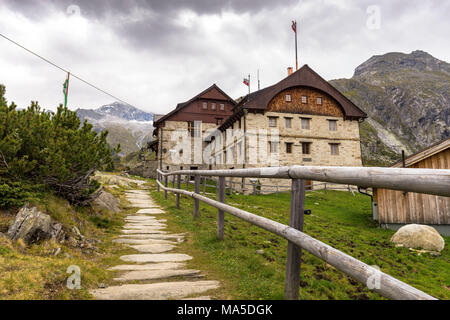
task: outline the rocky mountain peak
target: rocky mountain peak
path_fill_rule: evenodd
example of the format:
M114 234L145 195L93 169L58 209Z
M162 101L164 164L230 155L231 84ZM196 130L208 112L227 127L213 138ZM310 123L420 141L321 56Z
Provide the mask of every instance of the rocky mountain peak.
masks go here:
M406 71L429 72L438 72L450 75L450 64L436 58L424 51L416 50L408 54L396 52L393 52L382 55L377 55L373 56L368 60L363 63L356 68L353 77L356 78L387 74L394 72Z

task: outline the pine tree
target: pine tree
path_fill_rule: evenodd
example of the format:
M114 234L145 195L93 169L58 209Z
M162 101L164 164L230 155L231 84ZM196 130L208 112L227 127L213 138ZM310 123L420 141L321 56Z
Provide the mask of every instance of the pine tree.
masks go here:
M39 184L44 184L73 203L84 204L91 200L93 191L99 186L89 179L94 171L111 165L112 148L106 143L107 132L96 133L90 124L85 121L82 125L76 113L60 105L55 113L47 112L41 109L37 102L33 102L26 110L16 110L16 106L13 102L8 106L5 96L5 87L0 84L0 177L13 181L24 180Z

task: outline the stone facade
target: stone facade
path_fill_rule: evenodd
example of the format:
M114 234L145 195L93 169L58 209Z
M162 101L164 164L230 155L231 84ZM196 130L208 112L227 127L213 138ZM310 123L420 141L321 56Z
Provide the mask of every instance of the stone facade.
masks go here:
M236 137L232 139L224 132L222 136L223 145L229 161L225 160L224 152L213 152L213 169L248 168L254 167L303 165L308 166L362 166L362 161L360 143L359 124L358 120L346 120L337 102L323 92L306 88L294 88L282 92L276 95L265 112L250 112L235 121L229 129L233 129ZM260 183L282 187L288 187L291 181L282 179L263 179ZM238 133L240 127L242 134L245 122L246 135L245 142ZM270 152L270 142L278 142L274 152ZM261 140L261 135L265 130L268 134L267 141ZM245 164L238 161L239 157L243 152L245 156ZM309 143L308 150L303 150L302 143ZM235 180L238 191L241 179L237 178ZM302 96L307 96L307 103L302 103ZM291 101L286 101L286 94L290 94ZM222 164L218 163L218 154L222 159ZM321 104L317 104L317 98L321 98ZM303 151L309 152L304 155Z

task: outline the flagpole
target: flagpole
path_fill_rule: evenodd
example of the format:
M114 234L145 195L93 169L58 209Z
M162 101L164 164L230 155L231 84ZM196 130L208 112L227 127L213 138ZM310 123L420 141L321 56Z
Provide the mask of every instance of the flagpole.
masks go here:
M257 71L257 76L258 88L258 92L260 89L260 83L259 72L259 68Z
M295 20L295 48L296 64L296 70L298 70L298 62L297 47L297 23Z
M67 105L68 96L69 82L70 76L70 72L68 72L67 77L67 81L66 96L66 103Z
M250 83L251 85L250 77L250 73L248 76L248 83L249 81L248 88L248 94L250 94Z

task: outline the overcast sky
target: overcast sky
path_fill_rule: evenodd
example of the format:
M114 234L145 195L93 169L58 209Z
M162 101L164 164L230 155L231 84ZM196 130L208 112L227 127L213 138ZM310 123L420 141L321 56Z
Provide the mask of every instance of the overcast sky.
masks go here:
M250 73L252 80L256 79L257 69L260 70L261 87L269 86L286 76L286 67L295 65L294 34L291 28L291 20L298 20L299 60L300 66L306 63L326 79L350 78L358 65L375 55L396 51L409 53L417 49L423 50L442 60L450 62L450 0L302 0L146 0L34 0L0 0L0 32L99 87L143 110L158 113L167 113L179 102L185 101L214 83L235 99L246 93L247 89L241 80ZM6 85L8 101L14 101L20 107L27 107L31 100L37 100L45 109L53 109L63 101L62 88L65 74L0 37L0 83ZM72 78L69 95L69 108L95 108L114 101L114 99ZM256 81L252 81L252 92L256 87Z

